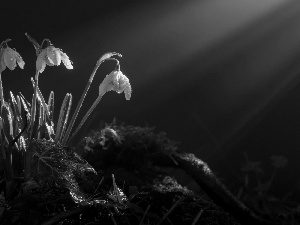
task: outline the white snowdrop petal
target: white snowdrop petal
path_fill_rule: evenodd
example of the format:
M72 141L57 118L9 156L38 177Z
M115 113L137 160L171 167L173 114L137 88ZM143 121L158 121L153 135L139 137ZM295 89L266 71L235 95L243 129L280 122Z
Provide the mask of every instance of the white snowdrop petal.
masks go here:
M63 63L67 69L73 69L73 66L71 61L67 55L65 53L61 52L61 59Z
M4 61L4 50L3 48L0 52L0 73L6 69L6 65Z
M21 69L24 69L25 62L24 61L18 52L15 51L15 57L18 64Z
M132 93L130 82L129 84L129 79L120 71L114 71L107 75L103 81L100 85L99 90L99 94L102 95L111 90L118 92L116 93L120 93L124 92L126 100L129 100L131 96L131 91Z
M45 57L46 57L46 53L45 49L43 50L42 50L38 56L36 63L36 67L37 71L39 71L41 73L43 72L46 66Z
M58 66L61 62L61 58L60 49L54 47L54 46L50 46L46 48L47 54L46 56L49 61L50 64Z
M102 82L99 87L99 95L103 95L107 92L112 90L113 86L113 82L115 74L115 71L111 72L110 74L106 75L106 76Z
M10 49L12 48L7 47L6 49L5 47L4 54L4 61L6 65L10 70L14 70L16 66L16 59L14 55L14 50Z

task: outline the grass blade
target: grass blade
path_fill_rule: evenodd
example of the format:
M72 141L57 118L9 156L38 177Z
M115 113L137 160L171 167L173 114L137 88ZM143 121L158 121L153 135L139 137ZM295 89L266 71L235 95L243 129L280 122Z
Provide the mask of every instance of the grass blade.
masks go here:
M44 109L46 113L46 117L48 121L49 120L48 122L51 123L52 120L50 120L50 112L49 114L48 106L45 101L43 96L39 88L37 86L37 97L38 101L40 101L43 106ZM35 88L35 83L32 77L31 79L32 83L34 88Z
M63 134L64 126L65 128L68 117L69 112L71 105L72 99L72 95L68 93L65 97L60 110L60 113L57 126L56 133L54 141L58 142L60 141Z
M39 104L39 119L38 124L37 135L37 139L41 139L42 136L44 136L43 133L43 128L45 124L44 125L45 120L44 119L45 115L44 117L45 113L43 112L45 112L44 108L42 104Z
M9 105L5 102L2 108L2 115L1 115L3 119L3 125L5 136L9 138L9 141L10 143L13 138L13 117L11 113L12 110L11 110Z
M64 120L63 127L62 126L61 136L59 141L61 142L65 133L67 125L68 120L71 107L72 103L72 96L70 92L69 97L68 105L66 113Z
M177 206L181 201L182 201L183 197L182 195L178 200L170 209L163 217L162 219L161 217L161 219L158 223L157 225L159 225L164 221L162 220L166 219Z
M84 116L80 123L76 129L73 133L71 137L70 136L70 140L76 135L87 119L92 112L98 104L100 101L102 97L103 96L98 96L98 97L92 105L88 111Z
M1 111L3 106L4 106L4 100L3 91L2 80L1 76L2 78L1 73L0 71L0 96L1 106Z
M54 93L55 92L51 91L48 99L48 105L49 117L52 122L53 122L54 106Z
M17 130L18 133L20 128L21 129L22 129L24 125L23 120L21 115L21 111L19 105L19 104L16 100L12 92L10 90L10 93L12 104L13 113L16 119L17 123L18 126L17 127L18 132Z
M20 98L17 94L16 99L16 100L19 112L21 115L21 103Z

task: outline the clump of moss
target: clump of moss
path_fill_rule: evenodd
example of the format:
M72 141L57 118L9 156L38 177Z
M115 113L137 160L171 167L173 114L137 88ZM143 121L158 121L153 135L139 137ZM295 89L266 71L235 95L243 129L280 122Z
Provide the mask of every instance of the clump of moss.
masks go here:
M113 165L118 165L130 170L142 170L147 169L152 166L152 157L158 154L162 153L167 155L173 152L177 149L178 142L173 141L167 138L166 133L162 132L155 132L155 127L141 127L129 125L117 124L114 122L110 124L107 124L103 130L99 131L94 131L92 132L80 142L75 151L85 158L96 169L104 169Z
M171 155L177 151L179 143L168 139L166 133L162 132L155 132L155 127L141 127L129 125L119 124L112 122L99 131L93 131L82 140L75 150L79 154L89 162L94 168L99 173L104 177L105 182L109 182L112 173L114 174L117 183L128 197L129 200L127 204L134 214L145 213L145 220L150 224L160 224L165 216L165 222L170 221L175 224L179 222L182 224L195 224L199 223L208 224L239 224L231 215L216 205L206 197L197 195L187 188L183 186L170 174L168 174L164 168L160 166L160 160L167 159L175 165L174 160ZM127 217L127 219L134 223L139 223L140 220L134 221L134 217ZM168 164L164 162L164 166Z

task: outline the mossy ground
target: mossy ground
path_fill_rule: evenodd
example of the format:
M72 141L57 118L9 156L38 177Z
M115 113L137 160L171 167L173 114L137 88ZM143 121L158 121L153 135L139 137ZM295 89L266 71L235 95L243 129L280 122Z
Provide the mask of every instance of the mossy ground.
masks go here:
M83 176L75 173L72 182L76 182L79 191L85 199L81 202L91 202L95 204L88 204L76 203L70 193L70 187L64 186L56 178L43 179L43 185L30 185L25 194L20 182L15 182L15 189L10 200L3 198L0 202L0 218L1 224L28 224L32 225L39 224L47 225L54 224L124 224L171 224L234 225L240 224L233 216L213 203L205 194L200 192L196 193L179 184L174 175L168 173L169 170L153 163L153 158L157 153L162 152L166 155L176 148L176 143L167 139L165 133L155 133L153 128L145 128L112 124L100 131L91 132L73 149L94 168L97 173L86 172ZM112 173L119 191L122 201L116 200L116 196L113 191L114 187ZM1 182L0 190L4 190L4 182Z

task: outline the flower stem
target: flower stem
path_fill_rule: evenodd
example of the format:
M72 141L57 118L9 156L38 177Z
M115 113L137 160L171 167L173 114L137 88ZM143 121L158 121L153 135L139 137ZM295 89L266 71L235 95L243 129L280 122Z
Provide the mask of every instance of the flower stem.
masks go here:
M95 75L98 69L102 62L109 59L113 56L116 55L120 57L122 57L122 55L118 53L114 52L108 52L110 53L106 53L100 57L100 58L97 62L95 67L92 73L84 90L81 97L79 102L72 117L69 125L65 135L62 141L62 145L66 145L72 129L74 125L76 119L78 115L80 109L87 93L89 89ZM74 136L74 135L75 134L71 135Z
M0 72L0 92L1 106L1 116L2 114L2 108L4 105L3 89L2 82L2 77Z
M98 63L97 63L88 81L80 99L79 103L78 103L74 113L72 117L69 125L65 135L62 142L62 145L66 145L70 134L73 127L73 126L78 114L83 102L88 91L92 82L96 72L98 69L101 63L102 62Z
M76 135L87 119L92 112L93 111L100 101L103 95L99 95L92 105L88 111L84 116L80 123L76 129L73 133L69 140L70 140Z
M35 80L34 95L32 100L31 115L30 134L30 139L34 138L33 137L33 132L35 119L36 111L36 102L37 96L38 82L39 72L40 71L36 70Z

